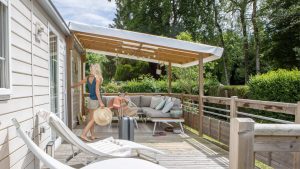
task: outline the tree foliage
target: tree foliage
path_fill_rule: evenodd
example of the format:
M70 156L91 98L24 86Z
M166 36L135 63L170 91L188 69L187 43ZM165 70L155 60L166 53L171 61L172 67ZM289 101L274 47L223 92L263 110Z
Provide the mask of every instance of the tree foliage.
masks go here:
M300 1L298 0L202 0L141 0L137 1L131 0L116 0L115 2L117 7L116 14L112 27L163 36L201 43L220 46L224 48L223 58L205 65L205 76L215 78L223 84L245 84L250 76L281 68L300 68ZM155 73L156 65L151 63L142 63L135 61L125 61L128 59L117 59L121 61L114 61L117 66L113 77L117 80L127 80L138 77L136 73L138 69L140 74L145 74L149 73L156 78ZM174 76L179 78L182 74L192 74L191 70L197 72L196 68L192 68L186 72L174 70Z

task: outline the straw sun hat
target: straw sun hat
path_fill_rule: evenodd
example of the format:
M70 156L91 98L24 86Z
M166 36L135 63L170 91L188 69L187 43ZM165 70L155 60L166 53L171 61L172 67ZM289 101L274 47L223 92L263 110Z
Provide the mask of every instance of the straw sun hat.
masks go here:
M113 114L109 108L98 108L94 113L94 119L95 123L101 126L103 126L107 125L111 123Z

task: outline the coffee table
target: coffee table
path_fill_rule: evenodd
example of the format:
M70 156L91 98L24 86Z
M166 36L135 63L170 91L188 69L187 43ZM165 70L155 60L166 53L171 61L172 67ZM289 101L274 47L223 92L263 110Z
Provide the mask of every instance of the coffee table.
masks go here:
M153 122L154 122L153 134L154 136L155 132L157 123L167 123L165 124L174 123L178 123L180 126L182 134L183 132L184 134L184 130L182 124L184 121L184 119L182 118L153 118L149 119Z

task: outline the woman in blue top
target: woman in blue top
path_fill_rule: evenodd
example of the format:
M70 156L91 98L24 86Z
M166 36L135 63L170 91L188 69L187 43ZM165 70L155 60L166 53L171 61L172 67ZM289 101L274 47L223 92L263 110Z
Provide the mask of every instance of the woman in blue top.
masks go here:
M72 88L80 86L86 83L88 84L88 87L90 95L89 95L87 108L88 108L90 116L90 120L83 130L81 136L80 135L81 139L82 139L89 142L90 141L95 139L94 126L94 111L98 108L104 108L104 105L102 101L100 90L101 85L103 81L101 70L99 64L91 64L90 67L90 74L87 78L82 80L78 83L71 86ZM87 136L88 131L90 131L91 135L91 140L88 139Z

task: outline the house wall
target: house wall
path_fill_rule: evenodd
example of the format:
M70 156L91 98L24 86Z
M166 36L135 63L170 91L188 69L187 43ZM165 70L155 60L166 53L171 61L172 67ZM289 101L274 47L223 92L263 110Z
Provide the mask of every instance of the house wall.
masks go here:
M59 52L59 87L60 85L59 108L60 116L64 117L65 113L65 87L64 62L66 55L66 48L65 35L61 33L52 21L37 3L37 0L10 0L11 6L10 12L11 16L10 22L11 24L11 52L10 54L12 66L12 87L13 93L10 100L0 102L0 168L7 169L38 168L42 165L33 155L24 144L23 140L17 137L15 129L11 122L11 118L16 118L21 124L23 130L30 131L30 135L39 146L44 150L46 145L51 139L51 130L44 120L37 118L36 113L38 108L43 108L50 111L49 68L49 26L58 34ZM35 31L36 23L40 23L44 29L40 43L35 38ZM45 133L39 134L41 126L46 128Z

